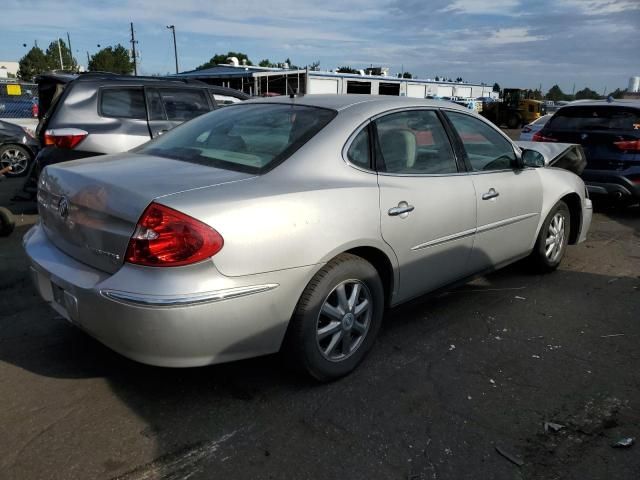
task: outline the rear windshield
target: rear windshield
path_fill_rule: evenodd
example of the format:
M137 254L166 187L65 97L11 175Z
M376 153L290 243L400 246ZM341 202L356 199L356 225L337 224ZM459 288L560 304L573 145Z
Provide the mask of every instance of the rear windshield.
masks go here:
M135 152L165 157L251 173L262 173L272 168L290 156L316 134L335 117L337 112L328 109L296 105L266 104L240 104L217 110L192 120L135 150Z
M548 124L550 128L558 130L632 130L640 131L640 110L632 108L599 106L577 106L575 107L564 107L558 111Z

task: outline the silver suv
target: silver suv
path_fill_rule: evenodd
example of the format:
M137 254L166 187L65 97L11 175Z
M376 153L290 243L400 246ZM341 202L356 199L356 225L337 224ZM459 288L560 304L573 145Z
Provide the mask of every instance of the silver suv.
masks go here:
M250 96L235 90L206 84L198 81L157 77L138 77L101 73L70 74L54 72L38 76L40 122L36 133L43 147L37 158L36 174L49 164L97 155L122 152L132 149L190 119L217 108L215 96L222 95L243 100Z

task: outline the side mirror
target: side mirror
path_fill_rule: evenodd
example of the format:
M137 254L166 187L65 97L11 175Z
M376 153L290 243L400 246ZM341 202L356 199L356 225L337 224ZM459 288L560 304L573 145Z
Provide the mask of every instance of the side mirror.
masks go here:
M524 167L532 167L536 168L545 166L545 159L543 155L539 152L534 150L526 149L522 149L522 163Z

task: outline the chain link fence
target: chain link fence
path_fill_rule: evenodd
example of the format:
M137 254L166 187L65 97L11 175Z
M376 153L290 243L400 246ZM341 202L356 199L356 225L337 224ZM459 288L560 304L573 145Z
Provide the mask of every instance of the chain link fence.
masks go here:
M0 119L37 119L38 115L38 92L37 85L32 83L24 83L16 81L6 81L0 81Z

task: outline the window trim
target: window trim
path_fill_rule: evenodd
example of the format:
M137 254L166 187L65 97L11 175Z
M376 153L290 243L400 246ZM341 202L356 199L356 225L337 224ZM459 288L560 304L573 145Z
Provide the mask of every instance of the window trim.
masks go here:
M376 173L379 175L397 177L444 177L455 176L467 173L466 168L466 163L461 162L450 132L446 123L439 111L439 107L403 107L387 111L377 114L370 119L371 125L371 129L373 132L372 139L374 143L371 152ZM378 157L380 153L380 147L377 126L375 122L381 118L393 114L416 110L419 111L430 111L435 113L444 130L450 146L457 172L442 173L440 174L416 173L401 173L387 172L382 170L383 165Z
M446 108L440 108L452 132L456 139L457 148L459 148L466 168L466 173L475 175L482 174L489 174L503 172L518 172L531 167L522 166L521 159L521 153L513 141L501 130L482 117L467 113L456 109ZM511 168L496 170L474 171L469 159L463 142L460 136L448 115L449 112L467 116L477 120L486 124L497 132L510 144L515 156L515 165Z
M140 121L148 122L148 112L146 98L143 85L125 85L121 86L109 86L99 87L97 104L98 116L110 119L120 119ZM145 114L144 118L133 117L129 116L116 116L106 115L103 113L102 104L103 96L104 92L109 90L139 90L142 94L144 104Z

